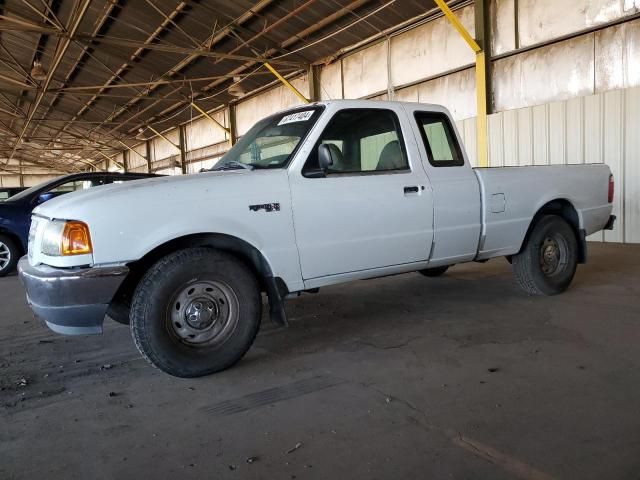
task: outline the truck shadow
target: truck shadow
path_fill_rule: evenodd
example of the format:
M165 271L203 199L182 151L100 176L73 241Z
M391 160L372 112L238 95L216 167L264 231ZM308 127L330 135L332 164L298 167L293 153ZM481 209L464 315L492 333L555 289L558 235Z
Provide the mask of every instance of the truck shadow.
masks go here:
M544 297L532 298L520 292L507 266L497 269L452 272L440 278L430 279L417 274L409 274L327 288L315 295L304 295L286 303L291 326L287 329L275 328L264 315L261 332L254 347L241 365L249 367L254 362L268 363L282 357L334 351L348 352L370 347L386 350L406 347L414 340L443 339L456 348L489 343L513 343L571 336L548 324L550 300Z

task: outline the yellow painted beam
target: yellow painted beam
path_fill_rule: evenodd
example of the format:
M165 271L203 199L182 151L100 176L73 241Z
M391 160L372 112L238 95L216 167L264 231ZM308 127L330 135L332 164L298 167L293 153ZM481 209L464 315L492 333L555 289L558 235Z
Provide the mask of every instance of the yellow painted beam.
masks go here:
M151 126L147 126L151 131L162 138L173 146L179 151L181 152L181 150L179 146L175 144L164 135L152 127Z
M477 107L477 165L480 167L488 167L488 158L487 97L486 74L486 59L485 52L467 30L457 17L446 4L444 0L434 0L452 25L476 54L476 85Z
M191 106L211 121L216 125L228 133L230 132L230 130L219 122L200 107L196 104L192 102L191 101Z
M475 40L466 29L456 16L447 5L444 0L435 0L436 3L441 10L452 25L460 34L463 38L473 50L477 53L481 51L482 49Z
M285 78L267 62L265 62L264 65L270 72L288 88L304 103L310 103L310 100L308 99L299 91Z
M487 105L486 70L485 51L476 52L476 83L477 105L477 165L480 167L489 167L488 150L488 126Z
M114 163L119 167L123 169L124 169L124 165L121 164L114 159L108 156L101 151L99 150L96 151L101 155L109 162L113 162ZM107 169L108 171L109 164L108 162L107 164Z
M146 157L141 154L135 150L130 147L120 140L117 140L118 142L119 143L129 151L134 153L146 161L147 160ZM119 165L123 168L124 168L124 165L122 165L117 162L115 162Z

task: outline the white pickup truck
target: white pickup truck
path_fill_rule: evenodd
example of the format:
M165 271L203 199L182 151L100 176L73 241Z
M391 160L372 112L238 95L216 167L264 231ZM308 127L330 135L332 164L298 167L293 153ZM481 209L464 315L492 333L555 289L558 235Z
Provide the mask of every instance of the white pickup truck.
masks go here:
M518 283L529 294L555 295L568 288L578 263L586 261L586 235L612 227L613 178L606 165L542 166L511 168L471 168L448 111L441 106L412 103L346 100L321 102L275 114L255 124L209 173L137 181L70 194L43 204L33 212L28 254L18 265L32 310L53 330L63 334L101 333L105 315L131 326L133 338L143 356L161 370L179 377L195 377L226 369L242 358L253 342L261 322L261 292L267 293L271 320L286 326L284 300L292 295L343 282L417 271L431 277L443 274L450 265L504 256L512 263Z

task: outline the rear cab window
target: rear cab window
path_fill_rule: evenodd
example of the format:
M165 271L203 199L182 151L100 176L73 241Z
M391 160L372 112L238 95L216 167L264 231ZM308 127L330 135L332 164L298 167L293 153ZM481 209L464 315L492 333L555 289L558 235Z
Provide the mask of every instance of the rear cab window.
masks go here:
M448 116L443 113L437 112L415 112L414 114L427 154L429 163L435 167L455 167L464 165L464 158Z

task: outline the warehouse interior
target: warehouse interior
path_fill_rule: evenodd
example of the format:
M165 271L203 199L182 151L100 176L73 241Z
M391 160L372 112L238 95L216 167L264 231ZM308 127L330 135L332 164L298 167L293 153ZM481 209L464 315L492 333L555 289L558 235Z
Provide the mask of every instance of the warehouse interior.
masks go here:
M472 167L607 164L615 180L614 227L588 236L589 255L566 294L531 298L518 290L505 259L456 265L440 279L408 274L334 286L287 301L288 329L274 327L265 311L255 346L235 368L198 379L177 379L152 368L138 356L127 326L108 321L102 336L68 337L53 333L31 314L17 273L0 278L0 478L128 478L141 475L160 478L637 478L640 446L638 399L640 279L640 0L236 0L7 0L0 5L0 191L33 187L64 175L105 172L181 176L212 168L259 120L285 109L328 100L363 99L444 105L452 115ZM193 209L226 207L222 205L193 205Z

